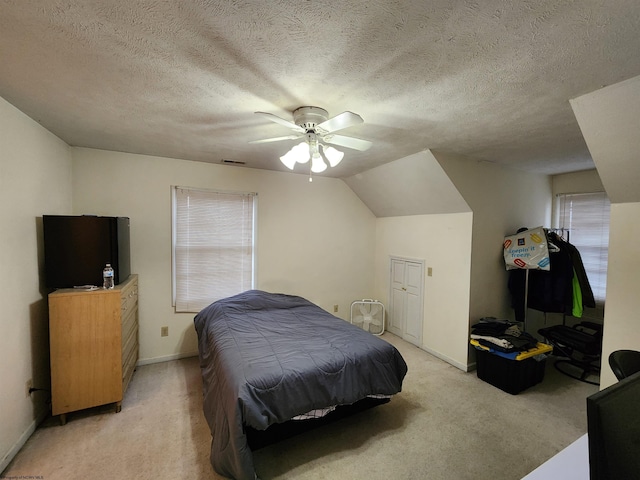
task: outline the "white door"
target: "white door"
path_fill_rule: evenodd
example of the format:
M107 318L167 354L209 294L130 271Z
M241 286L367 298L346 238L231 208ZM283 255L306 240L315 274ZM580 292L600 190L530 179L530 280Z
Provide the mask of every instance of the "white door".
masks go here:
M422 342L423 314L423 289L424 265L423 261L391 257L391 290L389 312L389 331L416 345L421 346Z
M406 292L405 281L405 260L391 258L391 292L389 309L388 330L402 338L404 337L405 321Z

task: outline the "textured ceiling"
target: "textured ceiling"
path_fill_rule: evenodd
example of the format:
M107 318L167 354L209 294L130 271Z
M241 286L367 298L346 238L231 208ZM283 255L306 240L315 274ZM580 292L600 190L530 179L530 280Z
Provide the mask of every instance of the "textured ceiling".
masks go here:
M291 119L292 110L308 104L325 108L331 116L347 110L360 114L366 123L339 132L375 142L367 153L345 149L344 162L321 175L345 177L426 149L455 153L532 171L554 174L594 167L568 100L640 74L640 2L636 0L529 1L373 0L226 0L0 0L0 95L71 145L219 163L223 159L245 162L250 167L286 170L277 159L294 144L293 140L252 146L248 141L290 134L288 129L252 113L259 110Z

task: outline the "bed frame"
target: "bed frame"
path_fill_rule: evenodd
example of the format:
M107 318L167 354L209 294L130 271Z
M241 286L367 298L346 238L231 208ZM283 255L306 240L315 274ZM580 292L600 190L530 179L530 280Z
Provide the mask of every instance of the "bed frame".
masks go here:
M194 320L198 338L200 365L203 379L204 413L212 433L211 462L215 471L222 475L239 480L254 480L257 476L254 469L251 447L259 448L273 432L289 435L296 430L284 427L291 419L308 412L333 406L363 405L370 396L381 396L384 401L400 391L408 366L397 349L384 340L332 315L302 297L252 290L235 296L215 302L200 312ZM268 435L264 433L273 425Z

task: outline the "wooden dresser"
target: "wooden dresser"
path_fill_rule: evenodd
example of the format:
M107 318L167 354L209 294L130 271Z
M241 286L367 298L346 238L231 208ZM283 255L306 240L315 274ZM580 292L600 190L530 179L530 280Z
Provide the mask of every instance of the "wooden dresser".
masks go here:
M116 412L120 411L123 397L134 370L138 357L138 275L131 275L128 279L110 290L85 291L76 289L61 289L49 294L50 351L51 371L52 415L60 415L61 424L66 423L66 413L79 410L114 403Z

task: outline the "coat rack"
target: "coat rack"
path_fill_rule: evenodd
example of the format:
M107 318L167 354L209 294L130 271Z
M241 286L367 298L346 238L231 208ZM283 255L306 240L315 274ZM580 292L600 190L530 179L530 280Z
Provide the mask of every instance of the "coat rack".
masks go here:
M533 269L549 271L550 267L550 261L547 235L546 230L542 227L538 227L533 229L522 228L514 235L505 237L503 244L505 265L507 270L518 269L525 270L524 303L523 322L523 331L526 331L526 326L528 303L529 277L529 270Z

